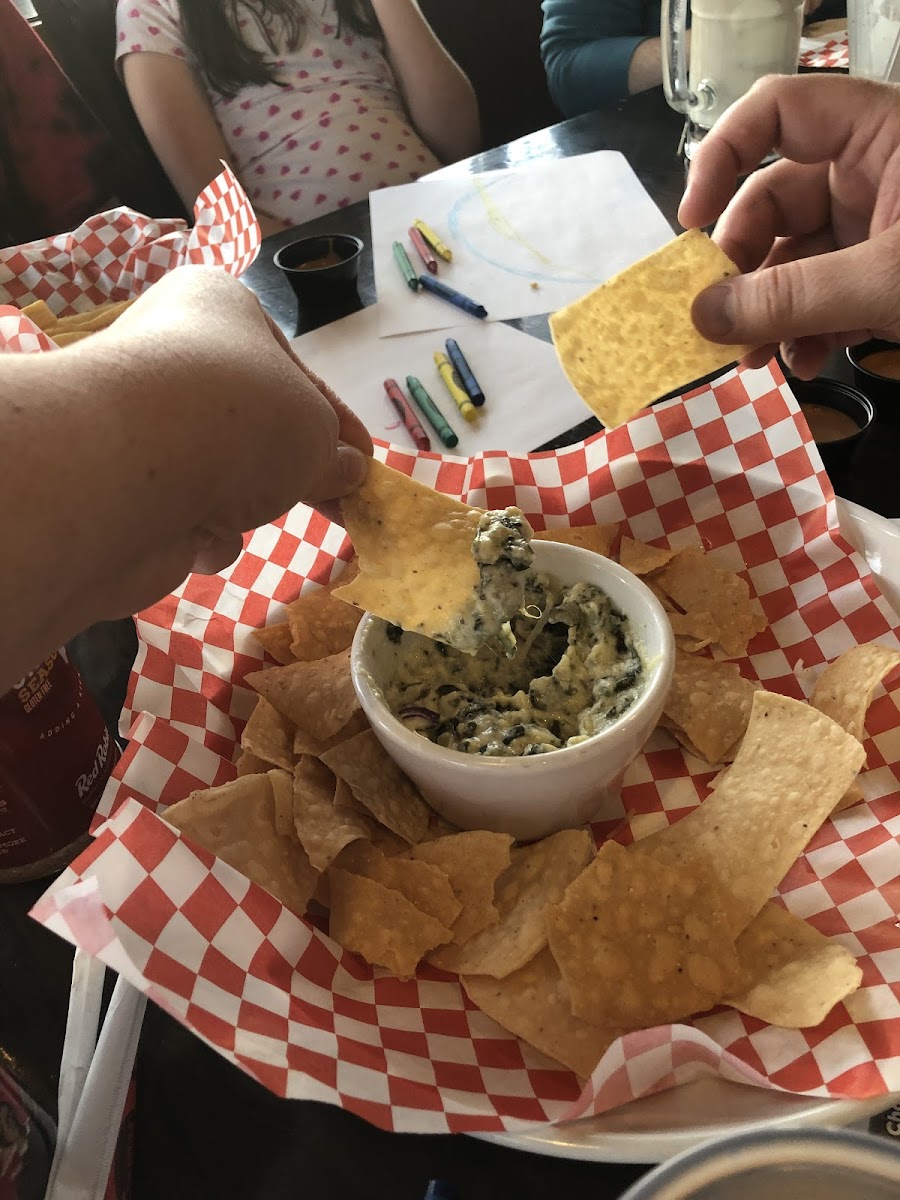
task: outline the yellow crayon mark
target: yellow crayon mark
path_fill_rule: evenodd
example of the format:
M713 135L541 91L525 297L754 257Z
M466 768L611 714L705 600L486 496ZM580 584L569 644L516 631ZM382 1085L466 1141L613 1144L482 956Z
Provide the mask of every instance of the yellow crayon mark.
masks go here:
M488 222L497 234L522 246L542 263L548 266L554 266L553 262L514 228L508 219L489 194L487 187L479 181L475 179L474 184L484 207Z
M476 179L473 182L484 208L489 225L498 235L519 245L532 255L542 264L556 271L573 274L584 279L594 279L591 275L555 262L518 232L490 195L488 187ZM531 283L532 289L537 290L535 283Z

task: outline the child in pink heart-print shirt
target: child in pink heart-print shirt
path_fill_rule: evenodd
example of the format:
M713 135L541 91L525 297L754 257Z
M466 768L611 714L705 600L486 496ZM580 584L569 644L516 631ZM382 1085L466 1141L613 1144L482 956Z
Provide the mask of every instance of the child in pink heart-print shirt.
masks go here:
M117 57L135 109L153 147L188 209L198 193L218 171L220 157L230 162L257 209L265 234L361 200L372 190L414 180L449 160L477 151L477 112L469 83L445 53L412 0L310 0L297 6L298 44L290 49L290 28L282 16L287 0L119 0L117 7ZM232 83L228 95L209 77L208 58L192 51L189 4L219 5L216 22L224 20L273 76L258 83ZM370 20L373 33L381 26L384 39L355 30L340 18L354 3ZM467 107L462 123L445 106Z

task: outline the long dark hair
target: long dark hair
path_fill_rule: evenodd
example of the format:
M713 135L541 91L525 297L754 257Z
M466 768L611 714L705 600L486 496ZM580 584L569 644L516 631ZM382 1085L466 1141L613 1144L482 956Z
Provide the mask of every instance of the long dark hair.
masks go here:
M295 0L255 0L253 4L240 0L180 0L181 21L185 37L205 81L210 89L226 97L234 97L244 86L278 82L276 66L263 53L247 46L240 33L239 20L243 16L254 21L273 55L277 55L280 44L294 51L302 42L305 32L306 14L302 5ZM338 21L336 37L348 29L364 36L381 38L382 32L370 0L335 0Z

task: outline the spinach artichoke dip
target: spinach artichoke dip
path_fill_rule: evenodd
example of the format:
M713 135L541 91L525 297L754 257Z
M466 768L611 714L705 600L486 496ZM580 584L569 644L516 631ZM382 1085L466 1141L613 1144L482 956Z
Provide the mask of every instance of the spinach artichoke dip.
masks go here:
M629 709L645 686L647 673L629 621L598 586L583 582L565 587L548 576L515 566L518 559L507 553L509 584L521 590L522 604L506 628L506 635L483 644L474 656L382 621L384 698L391 711L408 727L436 744L470 754L516 756L540 754L582 742L606 728ZM485 550L490 560L490 529L485 529Z
M447 630L438 640L469 654L474 654L490 639L495 639L507 655L516 651L510 628L510 618L523 606L526 581L533 559L533 550L530 543L534 531L519 508L509 507L503 510L488 510L480 516L471 546L471 552L478 570L478 580L471 603L458 614L453 628Z

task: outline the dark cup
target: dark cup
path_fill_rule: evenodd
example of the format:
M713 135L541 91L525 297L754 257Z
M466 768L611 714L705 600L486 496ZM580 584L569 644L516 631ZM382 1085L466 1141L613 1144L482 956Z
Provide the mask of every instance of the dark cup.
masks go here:
M879 418L887 424L900 427L900 379L893 379L875 372L860 364L863 359L879 351L892 351L900 354L900 344L880 339L872 339L866 342L848 348L846 353L853 371L854 383L873 403Z
M360 256L365 245L360 239L347 234L325 234L295 241L277 251L273 260L288 281L297 298L299 311L297 333L307 332L358 311L363 307L356 287Z
M856 426L856 430L842 438L825 441L815 440L824 465L833 482L848 469L853 455L862 441L874 419L874 407L867 397L849 385L833 379L821 378L807 381L791 378L789 384L799 404L815 404L849 416Z

